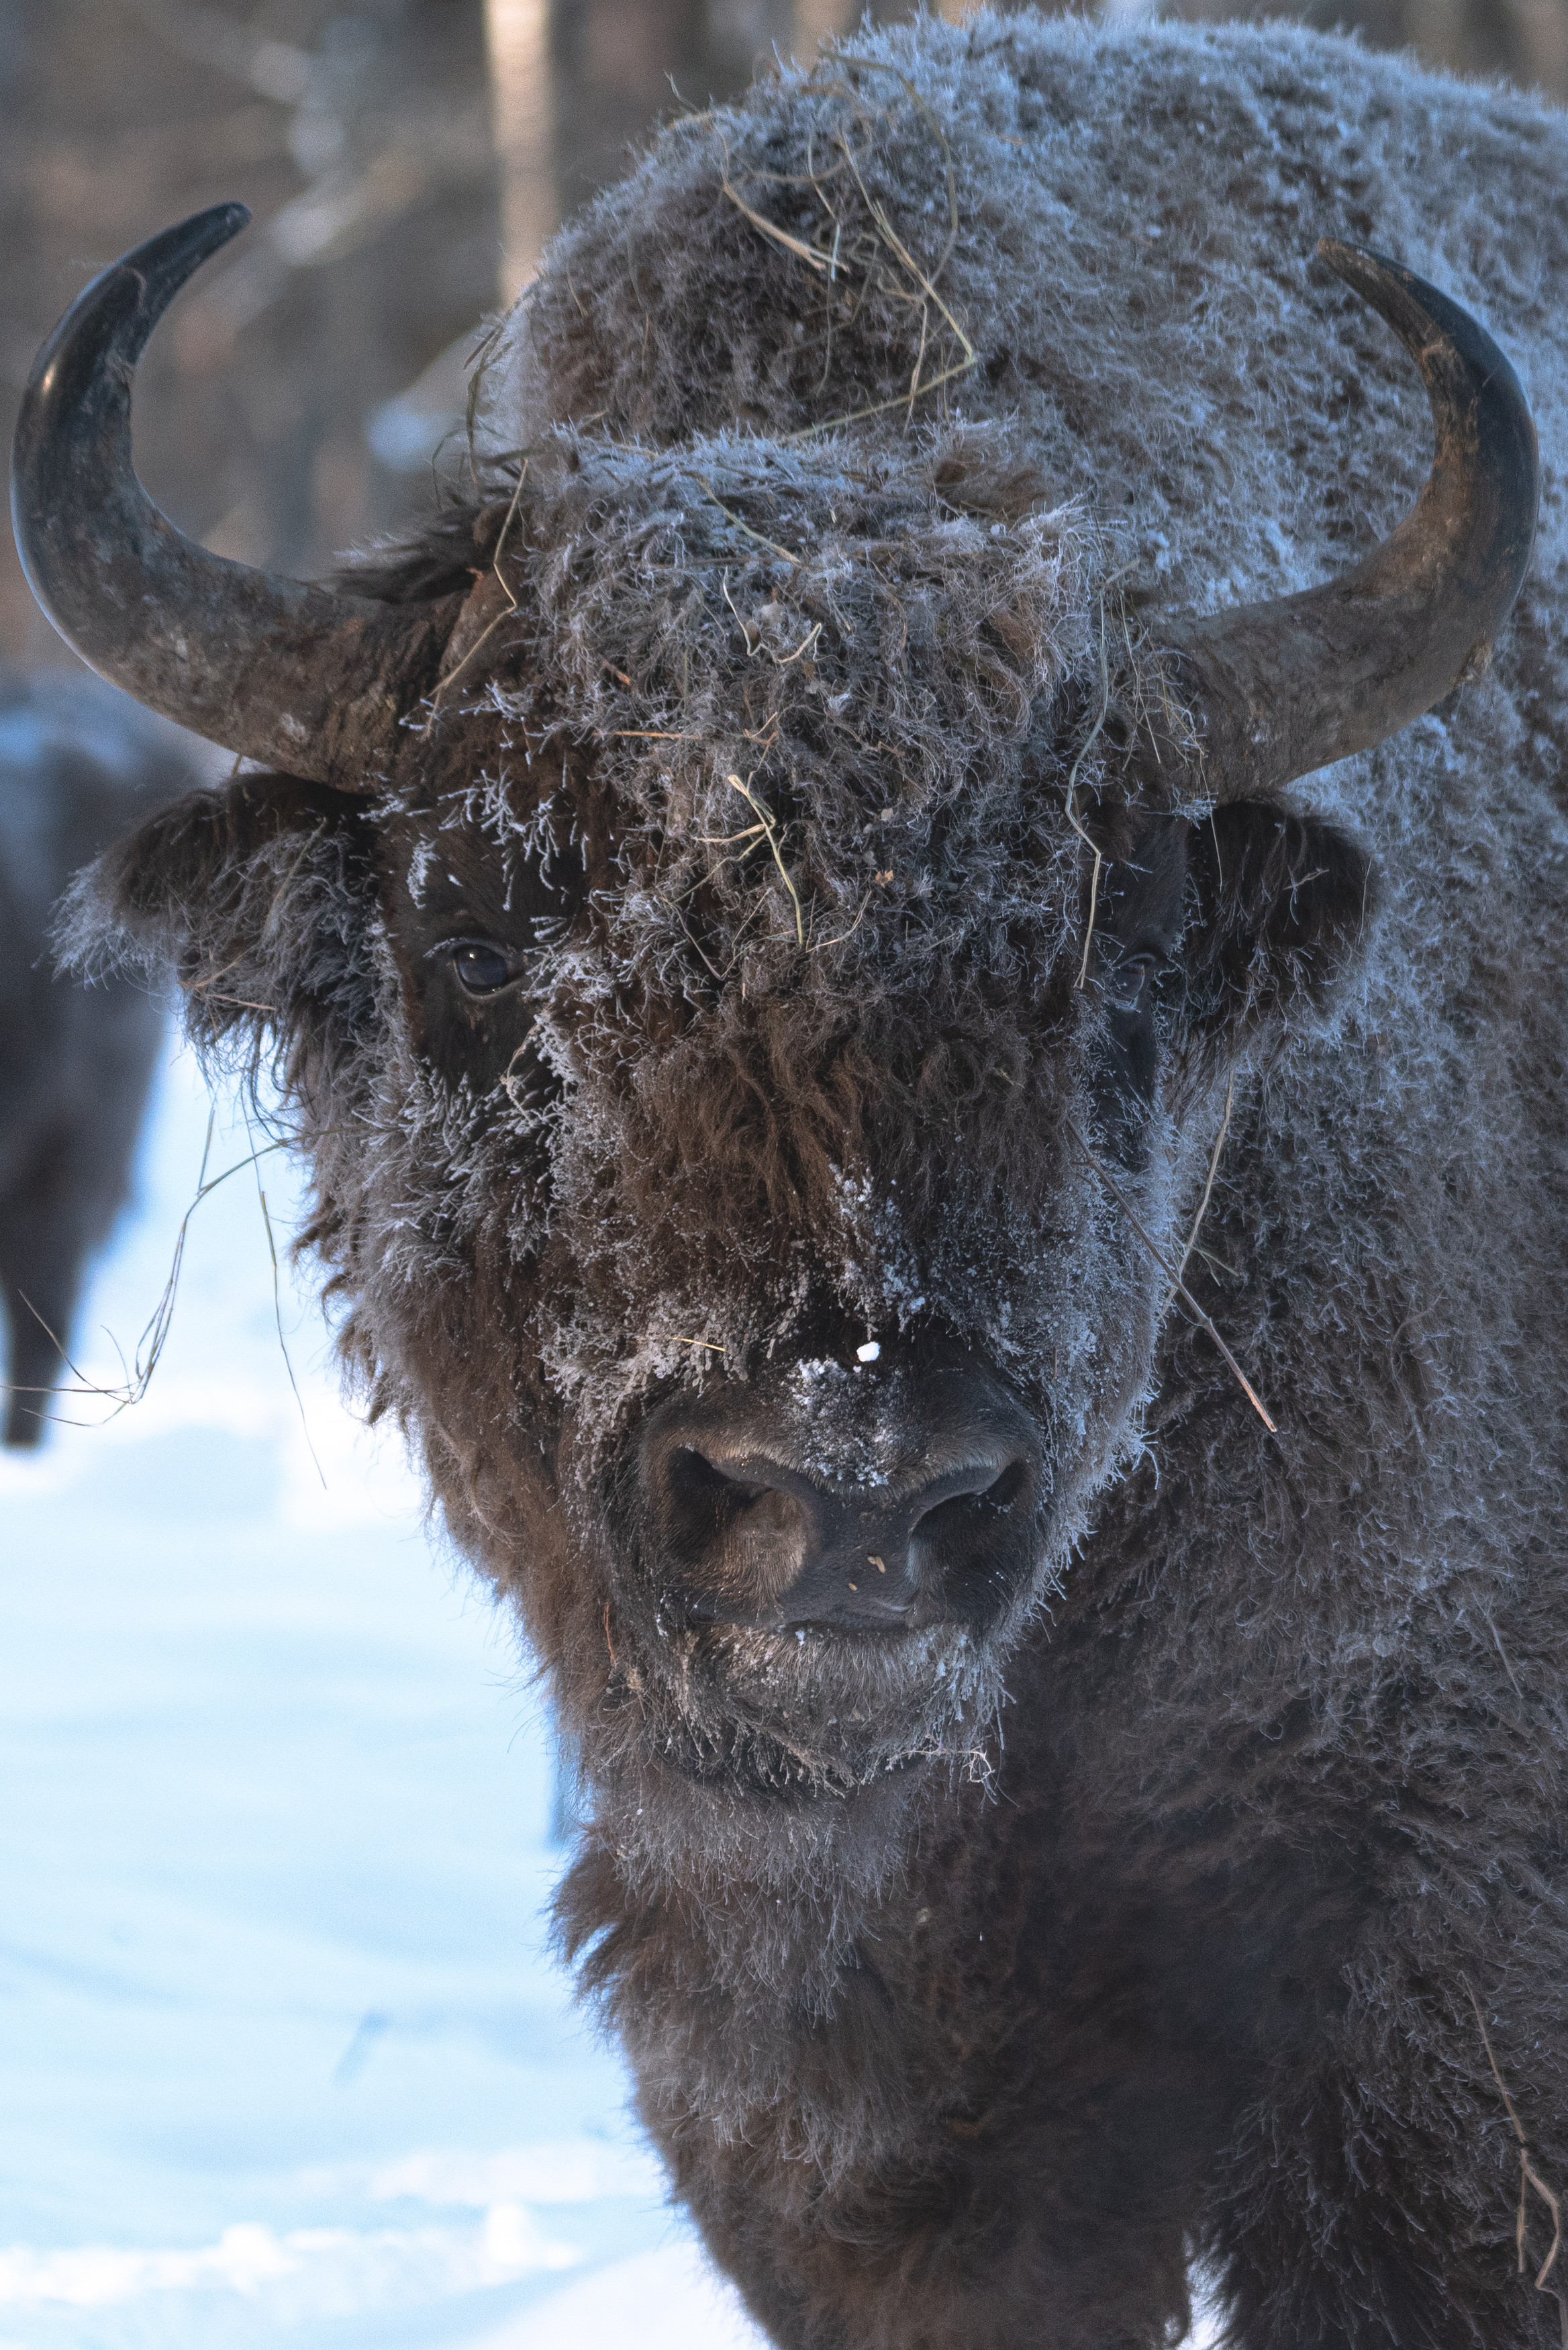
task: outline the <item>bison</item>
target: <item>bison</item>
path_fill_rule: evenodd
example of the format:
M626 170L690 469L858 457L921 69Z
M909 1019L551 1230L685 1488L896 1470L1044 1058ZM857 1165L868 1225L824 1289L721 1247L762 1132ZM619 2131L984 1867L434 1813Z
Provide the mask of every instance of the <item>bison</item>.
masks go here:
M47 1428L85 1263L109 1230L126 1195L130 1165L162 1033L162 1016L143 986L119 978L88 990L52 974L48 934L53 908L73 875L110 840L199 781L199 764L174 732L91 677L60 670L0 676L0 1292L11 1331L3 1442L15 1448L37 1444Z
M985 16L860 36L727 109L677 119L566 234L479 359L472 465L422 529L313 587L215 560L152 508L130 467L130 381L159 315L244 215L223 206L151 240L86 290L40 358L18 432L14 511L36 591L88 660L250 763L108 854L75 900L76 954L172 971L191 1033L212 1055L275 1077L316 1188L308 1230L367 1409L401 1422L456 1541L519 1612L579 1753L587 1809L559 1931L634 2067L642 2116L714 2255L775 2342L826 2350L1170 2344L1200 2265L1246 2350L1543 2343L1558 2326L1556 2201L1568 2184L1563 1538L1564 277L1568 123L1544 105L1288 29L1121 29Z

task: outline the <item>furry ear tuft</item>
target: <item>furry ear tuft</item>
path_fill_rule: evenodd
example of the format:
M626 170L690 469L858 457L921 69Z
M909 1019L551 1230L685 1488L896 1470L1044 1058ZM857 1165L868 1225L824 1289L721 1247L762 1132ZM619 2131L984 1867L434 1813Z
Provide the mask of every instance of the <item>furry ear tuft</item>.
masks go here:
M1302 1012L1323 1010L1334 983L1355 955L1375 908L1375 877L1366 853L1335 826L1265 804L1242 802L1218 808L1208 821L1192 826L1187 847L1190 913L1181 961L1180 1021L1188 1036L1199 1045Z
M332 583L349 594L393 604L410 604L439 598L468 589L493 556L511 504L510 496L488 500L452 502L407 538L389 538L342 563L332 575Z
M59 961L89 979L129 968L176 980L187 1031L197 1044L213 1045L236 1029L257 1036L268 1023L281 1037L298 1025L308 1006L339 992L357 959L357 937L363 925L349 910L363 906L369 876L367 830L359 806L326 788L275 774L241 775L223 788L192 793L161 810L83 871L63 900L54 933Z

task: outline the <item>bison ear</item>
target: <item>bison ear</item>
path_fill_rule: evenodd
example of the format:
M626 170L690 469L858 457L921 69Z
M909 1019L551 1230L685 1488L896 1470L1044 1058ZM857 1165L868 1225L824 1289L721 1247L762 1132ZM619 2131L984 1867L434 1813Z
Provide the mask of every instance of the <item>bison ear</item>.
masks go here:
M1374 875L1366 854L1345 833L1321 819L1288 814L1272 805L1242 801L1220 807L1191 828L1188 847L1189 915L1180 958L1179 1018L1186 1038L1199 1049L1297 1013L1319 1011L1355 953L1375 905Z
M130 965L178 981L189 1028L208 1040L265 1014L284 1028L296 1006L280 999L277 980L291 997L302 983L319 996L351 959L358 923L345 919L349 901L367 893L369 833L360 805L326 787L276 774L239 775L223 787L194 792L171 803L100 856L78 879L63 903L56 935L62 960L90 976Z

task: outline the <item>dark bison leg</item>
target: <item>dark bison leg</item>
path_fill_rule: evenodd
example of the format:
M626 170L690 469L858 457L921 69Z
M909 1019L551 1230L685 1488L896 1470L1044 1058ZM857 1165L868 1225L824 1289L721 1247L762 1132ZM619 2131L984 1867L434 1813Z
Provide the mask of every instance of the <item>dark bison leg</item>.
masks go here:
M10 1327L7 1405L3 1441L12 1448L38 1444L47 1430L87 1259L102 1222L82 1159L80 1137L57 1127L40 1139L0 1206L0 1284Z
M751 1998L741 2013L684 2009L670 1967L628 2022L646 2115L720 2265L734 2277L775 2343L799 2350L1169 2350L1188 2322L1187 2255L1238 2096L1234 2064L1186 1996L1191 1968L1172 1970L1171 1953L1202 1941L1208 1913L1174 1914L1145 1885L1118 1881L1101 1849L1064 1842L1061 1790L1013 1784L1005 1802L960 1796L960 1826L867 1921L835 1991L830 2015ZM759 2082L744 2108L725 2089L744 2071ZM689 1949L680 1976L711 1982Z
M1179 2339L1188 2320L1187 2239L1196 2203L1182 2210L1163 2179L1122 2160L1110 2181L1102 2145L1069 2127L1048 2142L1033 2131L989 2147L981 2158L935 2143L927 2160L884 2163L872 2177L829 2187L808 2161L783 2162L751 2148L687 2145L677 2172L715 2258L738 2282L760 2324L786 2350L1165 2350Z
M159 1013L136 991L119 985L81 993L57 1039L58 1097L11 1160L0 1207L0 1287L10 1326L9 1387L3 1440L14 1448L36 1444L47 1431L87 1261L106 1238L127 1194L130 1170L161 1031Z
M1473 2076L1473 2050L1457 2044L1442 2052L1423 2043L1428 1998L1379 2001L1377 2015L1347 2015L1345 2045L1314 2074L1275 2081L1248 2116L1224 2167L1224 2208L1209 2238L1215 2268L1231 2308L1234 2350L1545 2350L1563 2338L1557 2300L1532 2288L1552 2237L1552 2213L1532 2196L1524 2275L1521 2276L1513 2237L1520 2179L1518 2148L1501 2105L1456 2111L1446 2086ZM1390 2064L1390 2019L1398 2014L1409 2063ZM1556 2162L1536 2140L1533 2158L1554 2189L1564 2180Z

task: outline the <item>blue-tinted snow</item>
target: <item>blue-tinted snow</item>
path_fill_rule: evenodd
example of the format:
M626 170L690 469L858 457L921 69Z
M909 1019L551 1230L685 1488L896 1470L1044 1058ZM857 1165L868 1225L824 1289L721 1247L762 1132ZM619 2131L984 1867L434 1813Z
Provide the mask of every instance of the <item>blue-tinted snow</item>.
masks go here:
M395 1440L371 1440L339 1407L320 1315L284 1270L283 1320L304 1403L304 1429L278 1343L266 1232L249 1170L208 1197L192 1220L171 1336L145 1400L107 1423L102 1403L61 1405L94 1428L58 1428L42 1456L0 1465L0 2350L531 2350L620 2342L706 2350L756 2342L728 2290L710 2276L626 2115L623 2068L583 2026L547 1947L545 1912L562 1855L548 1843L548 1742L512 1630L430 1539ZM209 1100L188 1059L174 1056L161 1083L131 1215L95 1281L78 1334L82 1367L110 1384L156 1304L202 1158ZM281 1245L296 1199L286 1161L262 1162ZM216 1166L244 1158L244 1128L219 1136Z

